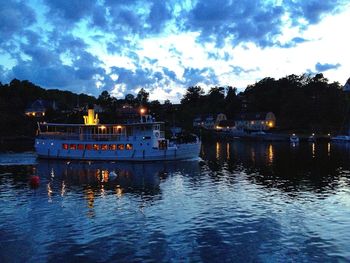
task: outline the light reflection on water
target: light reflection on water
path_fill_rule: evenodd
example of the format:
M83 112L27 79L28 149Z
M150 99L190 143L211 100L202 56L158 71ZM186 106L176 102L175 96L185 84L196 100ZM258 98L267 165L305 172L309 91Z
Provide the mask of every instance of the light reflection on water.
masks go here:
M43 160L28 162L31 158L25 152L23 159L25 165L20 165L22 155L0 154L0 171L0 252L1 262L23 261L30 262L45 261L58 262L70 260L101 261L131 261L154 262L173 261L236 262L324 262L350 260L350 236L348 232L350 225L350 149L349 145L310 143L292 145L282 143L216 142L203 144L201 160L174 162L138 163L84 162ZM39 175L41 185L36 189L30 188L28 181L31 175ZM16 165L10 165L13 158Z

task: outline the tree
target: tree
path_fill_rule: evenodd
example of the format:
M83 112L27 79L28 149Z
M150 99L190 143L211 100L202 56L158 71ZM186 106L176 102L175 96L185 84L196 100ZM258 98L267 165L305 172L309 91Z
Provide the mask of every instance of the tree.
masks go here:
M181 104L197 104L202 96L204 95L204 90L199 86L192 86L187 89L186 93L182 99L181 100Z
M125 97L125 102L131 105L133 105L135 101L135 96L132 94L127 94Z
M143 88L141 88L141 89L138 93L136 97L136 99L140 106L141 105L147 105L148 103L149 97L149 93Z
M237 95L237 88L232 88L230 85L227 90L227 94L225 98L225 112L228 118L232 118L241 111L241 102Z

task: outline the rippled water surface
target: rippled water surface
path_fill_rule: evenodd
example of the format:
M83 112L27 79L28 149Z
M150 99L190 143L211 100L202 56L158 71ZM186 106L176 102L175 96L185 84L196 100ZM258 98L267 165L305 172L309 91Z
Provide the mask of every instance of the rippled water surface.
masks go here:
M113 262L350 262L350 145L300 143L299 145L240 142L212 142L203 144L200 160L175 162L137 163L77 162L37 160L33 153L1 153L0 158L0 262L7 262ZM33 174L40 177L40 185L30 184Z

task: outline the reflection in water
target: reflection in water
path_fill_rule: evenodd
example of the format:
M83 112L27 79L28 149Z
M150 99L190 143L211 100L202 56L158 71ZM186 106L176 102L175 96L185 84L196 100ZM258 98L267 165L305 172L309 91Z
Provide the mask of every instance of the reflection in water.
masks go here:
M203 159L208 160L208 168L214 172L223 171L229 166L231 172L243 169L252 181L269 187L276 187L290 193L309 190L329 193L328 189L336 189L340 179L339 174L338 167L344 167L343 160L349 153L343 154L346 148L350 153L350 147L342 145L332 145L334 148L332 155L330 153L330 143L326 144L308 144L267 143L257 142L234 141L229 144L217 142L214 150L210 144L203 144ZM346 167L349 167L350 162L345 162ZM225 152L221 150L223 147L227 147ZM336 151L336 146L342 152Z
M166 178L168 173L176 171L178 166L189 169L198 166L198 162L164 162L142 163L134 163L92 162L50 160L39 160L36 166L36 174L48 181L47 186L47 194L50 200L51 200L55 193L59 193L61 197L64 197L68 191L72 191L77 186L82 188L91 209L94 205L94 200L96 196L102 197L112 193L119 197L127 193L143 195L147 199L158 195L161 193L159 185L161 181Z
M271 144L269 144L268 149L268 162L270 165L273 164L274 158L274 152L273 145Z
M227 143L226 146L226 150L227 160L231 159L230 158L230 143Z
M220 261L227 262L350 262L350 237L348 233L350 226L350 145L318 143L312 144L304 143L294 146L288 143L274 143L234 141L230 142L215 142L203 144L201 161L141 163L86 162L70 161L38 160L37 164L12 167L0 167L0 249L1 261L39 262L43 261L56 262L214 262ZM29 188L28 181L31 175L40 175L40 186L35 189Z
M216 158L217 160L220 159L220 152L221 148L220 145L221 145L218 141L216 144Z

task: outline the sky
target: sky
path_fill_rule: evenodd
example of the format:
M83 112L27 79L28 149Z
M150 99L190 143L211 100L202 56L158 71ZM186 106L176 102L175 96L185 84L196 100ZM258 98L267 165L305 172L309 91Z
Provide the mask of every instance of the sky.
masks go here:
M234 86L240 91L266 77L280 78L293 74L311 74L322 73L331 82L336 81L343 85L350 76L349 34L348 29L350 22L350 0L195 0L25 0L0 0L0 82L4 84L15 78L29 81L44 88L66 90L98 96L104 89L117 98L124 98L127 93L136 94L143 87L150 95L150 100L179 102L189 86L199 85L206 91L215 86Z

